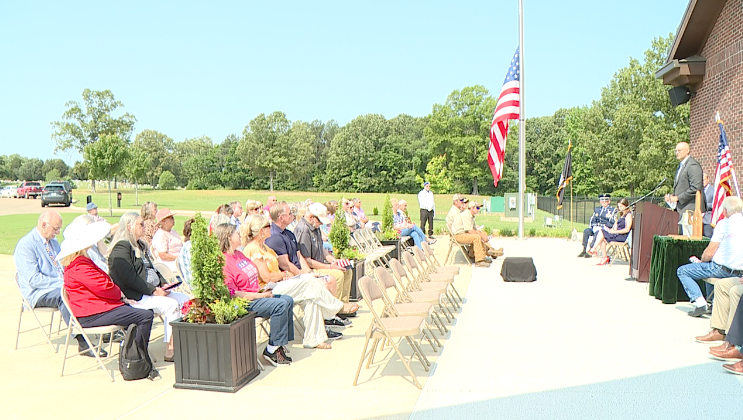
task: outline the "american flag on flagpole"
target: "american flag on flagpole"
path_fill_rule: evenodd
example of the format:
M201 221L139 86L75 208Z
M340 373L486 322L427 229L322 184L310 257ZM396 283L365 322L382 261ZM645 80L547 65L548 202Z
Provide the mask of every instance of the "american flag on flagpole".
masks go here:
M717 120L720 130L720 138L717 157L717 165L714 184L714 196L711 220L711 226L715 226L724 216L722 212L722 203L725 198L734 194L740 198L740 195L726 136L723 124L718 113ZM733 186L736 190L733 194Z
M510 120L519 118L520 107L520 79L519 56L519 49L517 48L506 75L497 103L492 123L491 122L488 162L494 180L494 184L497 188L498 181L502 178L506 146L506 139Z

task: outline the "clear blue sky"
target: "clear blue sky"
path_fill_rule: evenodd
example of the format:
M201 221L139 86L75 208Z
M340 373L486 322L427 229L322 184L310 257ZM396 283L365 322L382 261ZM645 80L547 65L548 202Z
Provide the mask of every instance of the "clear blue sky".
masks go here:
M54 157L50 122L60 119L68 100L80 101L83 89L110 90L138 120L134 133L150 128L165 133L177 141L206 134L219 143L230 133L239 133L258 114L281 110L292 120L336 120L342 125L361 114L379 113L390 119L401 113L424 117L453 90L476 84L484 85L493 95L498 93L518 41L518 0L404 2L400 1L275 2L135 1L74 1L68 2L0 1L0 153L47 159ZM630 56L640 59L654 37L676 32L688 0L565 1L525 0L525 72L527 117L549 115L561 107L583 106L598 98L616 70L626 65ZM61 154L70 165L80 156Z

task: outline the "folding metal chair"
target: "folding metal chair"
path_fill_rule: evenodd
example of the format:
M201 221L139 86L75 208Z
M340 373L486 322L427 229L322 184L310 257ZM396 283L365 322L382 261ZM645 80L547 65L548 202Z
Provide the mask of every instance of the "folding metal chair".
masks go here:
M459 301L460 302L464 302L454 285L454 278L458 273L458 268L455 267L456 271L449 269L444 270L436 266L424 250L417 248L413 250L413 254L423 270L423 275L426 280L435 282L440 281L448 283L450 288L456 295Z
M456 257L456 252L458 248L461 251L468 264L472 264L473 262L469 255L468 244L463 244L458 242L450 229L449 225L445 225L446 231L450 239L449 248L447 252L447 257L445 261L446 266L451 259L452 263Z
M439 312L443 313L448 322L452 322L454 316L449 314L449 309L443 304L442 298L446 293L439 290L421 290L415 287L413 282L403 266L398 260L394 258L390 260L390 264L394 278L399 286L397 300L403 302L419 302L430 303L434 305L438 305L438 309L435 310L433 314L438 322L437 325L442 335L449 331L440 319Z
M53 324L55 312L59 312L58 308L41 307L37 308L32 307L21 291L18 278L18 274L16 272L14 279L20 295L21 295L21 304L15 348L17 351L19 342L20 334L41 329L47 342L55 352L58 352L59 346L55 347L51 340L51 336L53 332ZM21 330L22 321L24 312L30 312L38 326L33 328L22 331ZM42 324L42 323L36 313L47 313L51 314L49 325ZM60 313L58 324L57 335L61 330L61 326L62 318ZM47 334L47 325L50 331Z
M81 326L79 322L70 309L69 298L66 290L63 286L61 293L64 304L70 314L70 321L68 326L68 330L65 342L65 351L62 368L61 376L64 376L64 372L67 359L81 354L85 352L92 351L97 362L113 383L115 381L113 370L109 372L99 354L100 350L104 344L103 339L103 334L111 334L112 338L116 331L123 331L123 327L117 325L113 325L85 328ZM83 337L89 348L82 352L78 352L74 355L68 357L68 349L71 335L73 334L73 330L77 330ZM104 360L108 360L113 357L113 346L114 340L112 339L109 343L108 357ZM94 346L88 335L99 334L98 344Z
M381 363L373 360L380 342L386 341L391 345L410 375L413 383L418 389L422 388L410 366L413 356L417 358L427 372L429 369L430 363L425 356L415 338L422 333L425 323L425 318L418 316L382 317L374 310L374 301L382 298L382 292L370 277L364 276L359 280L358 285L364 300L373 316L371 323L365 334L366 339L364 347L354 380L353 385L357 385L361 368L365 360L367 369L371 368L372 362L376 365ZM413 351L409 358L405 357L400 350L400 344L403 339L407 341ZM368 352L369 343L372 339L373 343ZM397 344L392 338L399 338Z
M456 304L449 291L449 283L446 281L431 281L426 278L423 270L416 261L416 258L412 255L407 253L403 255L403 259L410 274L409 278L414 288L418 290L431 290L440 291L446 298L453 310L457 310L459 306ZM451 316L453 317L453 311L449 311Z

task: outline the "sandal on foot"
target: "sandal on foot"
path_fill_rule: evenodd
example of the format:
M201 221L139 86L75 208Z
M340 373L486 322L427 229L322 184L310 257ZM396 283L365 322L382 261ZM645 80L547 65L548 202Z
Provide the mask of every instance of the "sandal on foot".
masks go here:
M355 303L344 303L344 305L342 313L347 314L351 313L355 313L359 310L359 305Z
M304 346L305 348L314 349L332 349L332 348L331 344L324 342L321 343L314 347Z

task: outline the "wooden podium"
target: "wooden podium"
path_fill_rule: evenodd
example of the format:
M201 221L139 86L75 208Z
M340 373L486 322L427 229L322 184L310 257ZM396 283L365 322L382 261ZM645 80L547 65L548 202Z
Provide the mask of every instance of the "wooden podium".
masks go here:
M678 233L678 224L679 216L677 212L657 205L649 202L638 202L635 207L632 233L632 250L630 270L630 276L639 282L648 282L650 270L651 252L653 245L653 235L666 235Z

